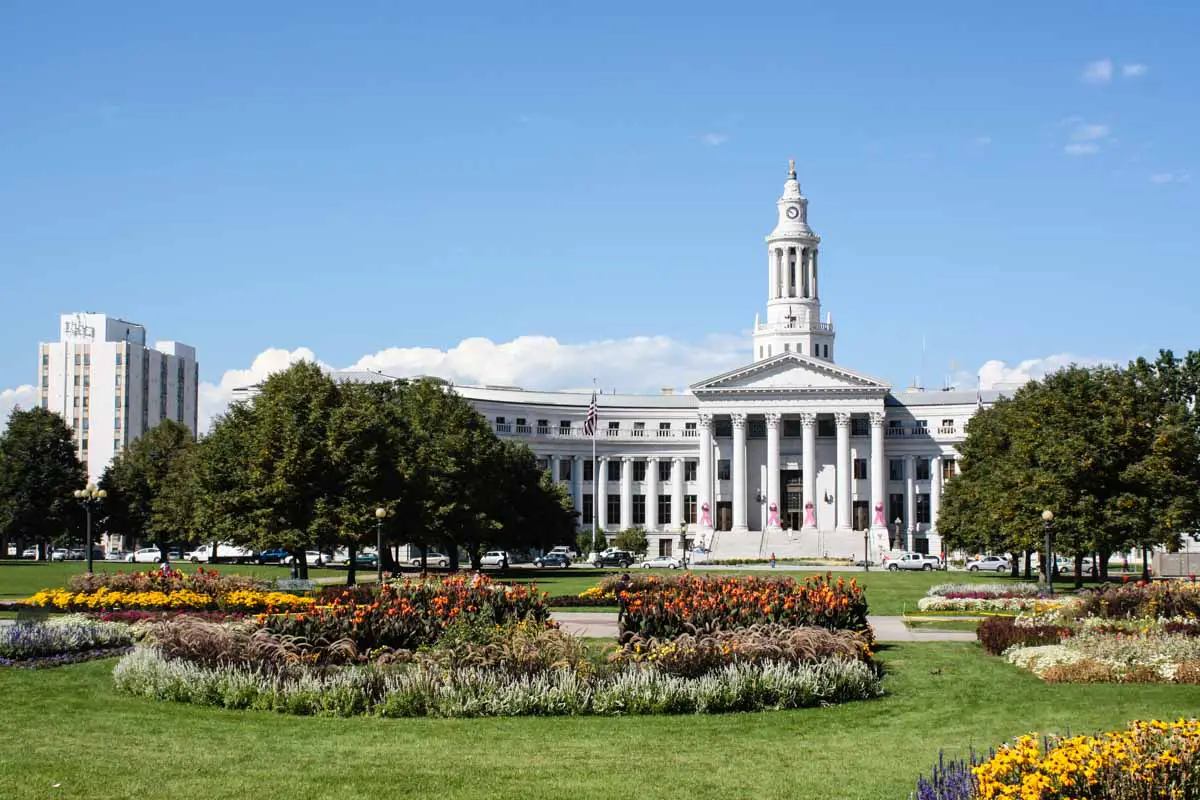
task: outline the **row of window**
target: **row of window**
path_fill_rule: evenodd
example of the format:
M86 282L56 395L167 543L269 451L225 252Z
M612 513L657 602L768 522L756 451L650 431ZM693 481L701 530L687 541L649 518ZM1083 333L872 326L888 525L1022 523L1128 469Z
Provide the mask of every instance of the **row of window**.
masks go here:
M811 356L829 359L829 345L813 342ZM772 349L772 345L766 345L764 351L764 346L760 345L759 358L769 357L773 355ZM784 343L784 353L792 352L790 343ZM802 349L798 343L795 352L802 355ZM790 296L795 296L794 289Z
M900 482L906 480L905 459L889 459L888 481ZM919 457L914 460L915 480L925 481L930 479L932 458ZM560 481L571 481L573 476L573 458L561 458L558 462L558 472L556 479ZM853 479L866 481L869 477L868 460L864 458L852 459ZM673 461L667 459L659 459L657 467L658 482L665 483L671 482ZM642 482L646 480L648 461L635 458L632 462L633 471L631 479L635 482ZM607 480L614 482L621 481L622 461L615 459L607 461ZM731 459L718 459L717 466L717 480L731 480ZM684 460L684 481L693 481L697 479L698 464L697 460ZM948 479L954 474L955 464L954 459L942 457L942 480ZM587 458L583 463L583 481L594 480L594 462ZM538 460L538 467L544 470L549 469L549 459L542 458Z
M496 416L494 422L499 433L520 433L544 435L556 432L562 435L570 435L573 427L571 420L559 420L557 428L552 427L549 420L539 418L533 426L527 418L517 416L511 424L506 416ZM786 438L800 438L803 434L803 425L800 419L784 419L782 423L782 436ZM747 435L749 439L767 439L766 421L761 419L752 419L747 422ZM836 427L834 419L829 417L818 417L816 424L818 437L831 438L836 436ZM850 436L859 437L869 436L869 419L856 416L850 419ZM719 438L732 438L732 421L728 419L714 420L714 435ZM889 420L888 429L896 430L911 427L917 429L928 429L928 420L915 420L911 426L906 426L902 420ZM647 436L646 422L634 421L631 430L633 436ZM659 436L668 436L672 428L672 422L659 422L657 430ZM607 430L614 433L622 430L620 421L608 421ZM685 422L684 431L696 432L697 422ZM942 428L952 428L956 424L954 419L942 419Z
M632 525L642 526L647 524L646 496L642 494L634 494L631 498L631 509ZM656 526L667 526L671 525L672 505L672 497L668 495L660 495L657 502L656 517ZM610 524L617 524L621 518L621 496L617 494L606 494L606 521ZM683 519L690 524L697 523L697 495L684 495ZM582 496L581 522L586 527L593 518L594 504L594 494L585 492Z

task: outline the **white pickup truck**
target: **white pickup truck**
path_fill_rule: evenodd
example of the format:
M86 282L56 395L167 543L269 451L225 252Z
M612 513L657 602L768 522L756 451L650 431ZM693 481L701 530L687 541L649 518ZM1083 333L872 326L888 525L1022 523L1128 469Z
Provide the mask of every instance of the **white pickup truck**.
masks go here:
M898 558L890 559L887 563L887 569L891 571L908 570L940 570L945 568L937 556L920 554L915 552L906 552Z
M226 543L218 543L217 557L222 560L240 563L252 563L255 559L256 555L253 550ZM183 554L184 559L193 563L208 563L211 559L211 544L204 544L194 550Z

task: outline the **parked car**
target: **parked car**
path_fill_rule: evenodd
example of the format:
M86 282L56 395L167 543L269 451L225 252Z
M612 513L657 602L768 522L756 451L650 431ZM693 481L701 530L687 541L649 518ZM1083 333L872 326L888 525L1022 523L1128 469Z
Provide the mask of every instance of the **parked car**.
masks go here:
M544 555L536 558L532 561L536 567L540 568L549 566L552 567L570 567L571 563L570 559L565 553L552 551Z
M450 561L448 557L444 554L433 552L427 552L425 555L426 565L444 568L449 567ZM421 567L421 558L419 557L412 558L410 562L411 566L417 567Z
M129 563L160 563L162 559L162 555L159 547L148 547L139 549L127 555L125 561Z
M285 559L290 557L289 552L283 548L273 548L260 552L257 557L258 564L268 564L272 563L279 564L285 563ZM222 551L219 555L223 555Z
M553 554L560 553L570 559L576 559L581 557L581 556L577 549L571 546L564 545L553 547L549 552L549 554Z
M914 552L908 552L899 558L889 561L888 566L889 571L910 570L932 570L943 569L940 559L936 556L922 554Z
M599 567L614 566L622 568L629 568L635 561L633 554L626 551L617 550L610 548L601 553L593 554L591 562L594 567Z
M256 556L254 550L226 543L218 543L217 558L242 564L254 561ZM194 563L205 563L211 560L212 544L204 544L192 551L183 554L183 558Z
M318 551L305 551L305 563L309 566L313 566L322 567L329 563L332 557L330 554L322 553ZM279 562L286 565L292 565L295 560L294 556L288 554Z
M661 555L642 562L641 567L646 569L655 568L660 568L677 569L682 566L682 562L673 556Z
M965 565L965 569L972 572L985 571L1007 572L1011 571L1011 563L1008 558L1002 556L988 555L974 560L968 561Z
M489 551L484 554L480 561L481 567L505 567L512 563L506 551Z

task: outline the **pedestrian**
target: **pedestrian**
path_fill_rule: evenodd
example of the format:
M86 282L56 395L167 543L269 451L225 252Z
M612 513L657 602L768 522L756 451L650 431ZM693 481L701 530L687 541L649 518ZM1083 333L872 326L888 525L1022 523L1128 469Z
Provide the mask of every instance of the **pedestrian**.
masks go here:
M776 556L773 551L770 555L770 568L774 569L776 566Z
M471 581L471 587L473 588L477 587L481 584L483 580L483 576L479 570L475 570L474 574Z

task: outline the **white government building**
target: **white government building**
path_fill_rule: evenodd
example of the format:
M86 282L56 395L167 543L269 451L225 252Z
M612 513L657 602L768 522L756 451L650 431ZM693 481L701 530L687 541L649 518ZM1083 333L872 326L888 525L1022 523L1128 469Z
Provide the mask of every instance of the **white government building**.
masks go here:
M807 225L807 200L802 194L792 163L778 205L778 221L767 239L767 318L755 320L752 360L744 366L694 383L687 395L664 390L660 396L600 394L593 464L592 439L583 430L591 394L527 390L513 387L454 386L491 422L497 435L526 442L557 481L568 486L584 530L591 526L594 507L600 529L612 532L640 525L647 533L653 554L677 553L682 529L689 544L708 550L712 558L787 556L878 557L889 548L941 553L937 524L943 481L954 473L967 422L979 407L995 401L998 391L892 391L887 382L835 364L835 331L831 316L822 317L819 272L820 237ZM382 380L375 373L343 372L334 375L342 380Z
M60 315L60 341L39 344L38 399L41 407L60 414L71 428L77 455L87 468L89 481L97 482L116 453L167 418L186 425L195 437L197 432L198 368L195 348L175 341L157 341L153 348L147 347L144 326L98 313L74 313Z

